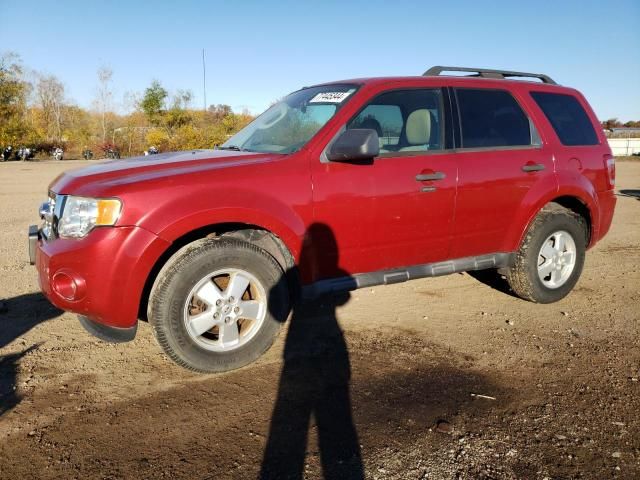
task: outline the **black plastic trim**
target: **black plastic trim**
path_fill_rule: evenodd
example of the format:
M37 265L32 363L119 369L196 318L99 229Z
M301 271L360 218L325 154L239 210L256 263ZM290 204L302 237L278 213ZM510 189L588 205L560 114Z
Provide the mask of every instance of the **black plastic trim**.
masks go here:
M474 74L470 76L476 77L498 79L507 79L510 77L533 78L540 79L543 83L555 85L558 84L547 75L543 74L502 70L479 68L458 67L450 66L434 66L427 70L422 76L441 76L442 72L464 72Z
M542 145L515 145L513 146L505 146L483 147L476 147L458 148L452 151L452 153L465 153L476 152L499 151L522 150L542 149Z
M37 243L40 237L39 229L37 225L30 225L28 231L28 245L29 260L31 265L35 265L36 261L36 253Z
M90 334L104 341L112 343L122 343L131 341L135 338L137 330L137 322L133 327L127 328L121 328L108 326L94 321L88 317L82 315L78 315L80 323Z
M302 296L307 299L334 292L349 291L372 286L398 283L420 278L441 276L460 272L508 267L512 265L516 254L502 252L484 255L468 257L389 270L357 274L353 276L322 280L303 287Z
M444 116L445 124L445 142L444 146L446 150L455 149L454 130L454 125L458 125L457 118L454 113L451 89L450 87L444 87L443 89L445 101L444 100L445 108Z
M457 95L453 88L447 87L450 97L452 107L451 108L453 116L452 124L453 138L454 148L458 149L462 147L462 129L460 117L459 103L458 102Z

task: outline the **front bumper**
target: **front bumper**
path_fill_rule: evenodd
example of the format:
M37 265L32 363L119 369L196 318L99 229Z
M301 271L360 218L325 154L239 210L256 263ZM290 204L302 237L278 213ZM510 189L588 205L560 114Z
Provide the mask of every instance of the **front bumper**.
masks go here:
M135 336L140 304L149 275L157 261L171 244L141 227L111 227L97 228L82 239L57 239L48 242L30 226L29 233L30 261L35 262L40 288L47 298L58 308L82 315L81 322L89 332L100 338L111 341L128 341Z

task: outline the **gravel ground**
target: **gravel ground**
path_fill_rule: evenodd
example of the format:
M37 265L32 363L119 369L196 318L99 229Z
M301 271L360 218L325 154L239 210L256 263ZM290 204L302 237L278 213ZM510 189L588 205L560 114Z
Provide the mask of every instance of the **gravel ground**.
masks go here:
M172 364L161 353L147 324L141 324L134 342L118 345L106 344L86 334L73 315L56 311L38 292L36 275L26 258L26 226L37 221L37 207L44 198L47 184L63 170L86 162L0 163L0 298L6 301L0 308L0 478L173 478L196 479L299 478L442 479L571 479L640 478L640 348L640 197L620 194L611 233L588 254L584 272L574 292L558 304L536 305L515 298L487 276L462 274L352 292L351 296L300 307L291 322L307 322L320 355L302 355L294 363L281 360L288 333L284 329L275 346L256 364L224 375L194 375ZM640 162L618 162L618 189L640 191Z

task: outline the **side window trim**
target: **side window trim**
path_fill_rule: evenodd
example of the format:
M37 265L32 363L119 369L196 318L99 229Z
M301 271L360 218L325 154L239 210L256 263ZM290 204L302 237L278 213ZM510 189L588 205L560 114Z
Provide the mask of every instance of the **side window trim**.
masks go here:
M458 134L455 140L455 150L464 151L478 151L503 150L516 150L538 148L542 148L542 142L541 137L529 113L517 97L512 94L508 89L496 88L468 87L449 87L451 91L451 98L454 105L453 109L455 116L455 123L457 127L455 130ZM458 95L458 91L463 89L472 90L500 91L505 92L514 100L528 120L530 132L530 145L491 146L487 147L464 147L462 137L462 123Z
M455 126L458 125L457 115L455 113L456 104L452 98L452 92L451 87L443 87L443 100L445 104L444 111L443 109L445 137L444 150L451 150L455 149L456 143L456 130Z
M460 118L461 117L459 108L459 104L455 87L448 87L450 95L450 99L452 104L451 110L453 115L454 133L454 148L459 150L462 146L462 126Z

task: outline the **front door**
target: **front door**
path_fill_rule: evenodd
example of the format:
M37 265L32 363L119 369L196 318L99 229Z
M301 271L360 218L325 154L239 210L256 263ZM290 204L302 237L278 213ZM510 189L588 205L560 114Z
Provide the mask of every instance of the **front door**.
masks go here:
M441 89L390 90L377 96L346 124L345 128L369 128L377 130L380 140L380 155L369 165L332 162L312 161L314 221L327 227L333 234L334 248L318 246L316 266L312 267L313 280L337 276L336 266L348 274L363 273L443 260L448 257L453 223L456 190L457 168L452 154L444 149L443 94ZM339 257L329 259L322 255Z

